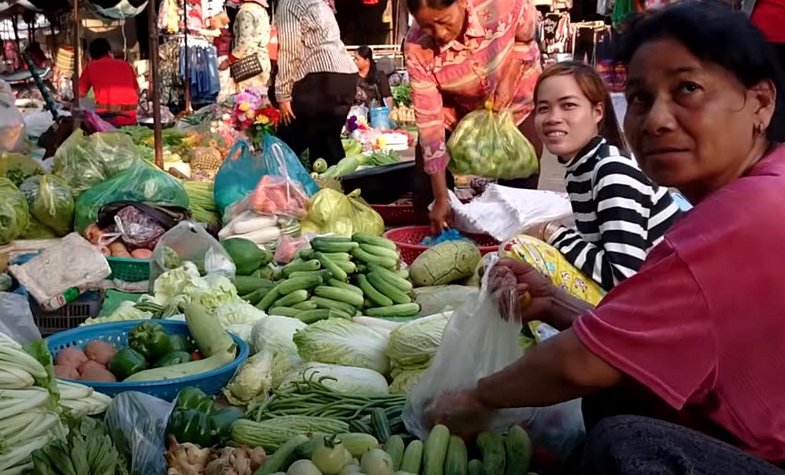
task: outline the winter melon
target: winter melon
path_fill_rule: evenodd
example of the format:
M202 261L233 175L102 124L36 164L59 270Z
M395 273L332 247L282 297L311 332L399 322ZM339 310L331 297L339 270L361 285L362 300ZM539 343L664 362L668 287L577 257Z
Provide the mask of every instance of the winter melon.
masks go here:
M410 280L417 286L424 286L445 285L468 277L473 273L481 258L481 254L476 246L469 241L463 240L442 242L428 249L419 256L409 268Z

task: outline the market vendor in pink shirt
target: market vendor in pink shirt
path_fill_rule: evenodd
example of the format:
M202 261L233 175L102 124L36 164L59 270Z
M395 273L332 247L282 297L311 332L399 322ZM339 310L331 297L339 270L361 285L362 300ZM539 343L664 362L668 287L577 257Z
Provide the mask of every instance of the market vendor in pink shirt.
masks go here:
M569 296L527 264L507 260L490 271L491 288L500 294L501 312L506 318L545 321L563 331L531 349L509 367L478 381L475 388L441 396L430 409L431 418L463 434L476 431L494 410L512 407L541 407L581 398L588 436L576 474L607 475L689 474L693 475L784 474L785 461L785 297L782 274L785 263L785 146L771 140L771 123L779 113L775 100L783 83L761 33L740 13L713 2L687 2L661 9L632 28L624 56L628 63L626 135L642 170L658 185L678 188L695 206L670 228L661 243L650 252L639 272L611 290L594 308Z
M532 0L407 0L407 5L416 22L409 31L404 46L404 54L412 88L412 98L419 135L417 161L429 176L434 203L430 216L433 231L437 232L450 223L451 215L447 191L449 179L446 169L450 159L445 140L463 116L475 110L482 109L487 100L492 100L495 111L509 109L524 135L532 142L539 158L542 147L529 117L534 107L532 100L534 87L541 70L539 49L536 40L537 13ZM513 180L502 184L523 188L537 188L538 174L521 180ZM420 198L429 201L426 193L421 193Z

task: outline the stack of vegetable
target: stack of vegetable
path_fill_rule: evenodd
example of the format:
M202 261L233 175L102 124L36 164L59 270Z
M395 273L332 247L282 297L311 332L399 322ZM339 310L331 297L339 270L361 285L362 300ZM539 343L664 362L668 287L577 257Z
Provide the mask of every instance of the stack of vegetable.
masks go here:
M102 414L106 411L112 399L110 397L98 392L87 386L69 381L58 379L57 384L59 392L59 402L64 411L74 417L95 416Z
M298 258L282 268L277 275L280 279L275 286L261 286L246 300L271 314L294 317L308 323L332 317L349 318L361 311L369 316L382 317L409 317L419 314L419 306L413 302L410 293L412 286L405 271L399 271L400 256L394 243L384 238L358 233L351 238L331 236L313 238L310 249L301 251Z
M182 184L189 198L189 209L191 212L193 220L197 222L206 224L211 227L220 228L220 216L214 200L213 182L207 181L183 181Z
M230 439L232 424L243 416L243 412L236 407L218 408L210 397L198 388L189 387L182 390L177 396L172 412L169 417L166 431L167 435L174 437L178 443L192 443L204 447L209 447L219 444L226 444Z
M240 238L252 242L258 247L264 249L275 249L279 238L283 235L299 235L300 230L298 221L291 217L257 213L251 209L243 212L226 224L221 230L218 235L221 241Z

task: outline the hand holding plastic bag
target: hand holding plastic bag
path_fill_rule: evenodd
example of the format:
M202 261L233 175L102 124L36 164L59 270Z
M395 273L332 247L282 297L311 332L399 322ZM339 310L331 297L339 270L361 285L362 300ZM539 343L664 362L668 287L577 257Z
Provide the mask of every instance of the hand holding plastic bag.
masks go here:
M450 156L449 170L456 175L474 175L488 178L507 179L526 178L537 172L539 168L538 158L532 144L523 135L515 124L511 113L507 111L496 114L490 108L469 113L460 122L451 136L447 145Z

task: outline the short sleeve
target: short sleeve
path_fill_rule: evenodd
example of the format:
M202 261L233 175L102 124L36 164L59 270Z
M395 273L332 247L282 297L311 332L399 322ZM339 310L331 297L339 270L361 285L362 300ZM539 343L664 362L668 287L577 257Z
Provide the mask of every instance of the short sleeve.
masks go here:
M699 397L713 387L717 368L718 346L712 330L711 315L703 293L688 267L666 239L651 252L640 272L626 280L607 294L594 311L581 316L573 326L578 337L591 352L648 388L676 410L682 409L687 402Z

